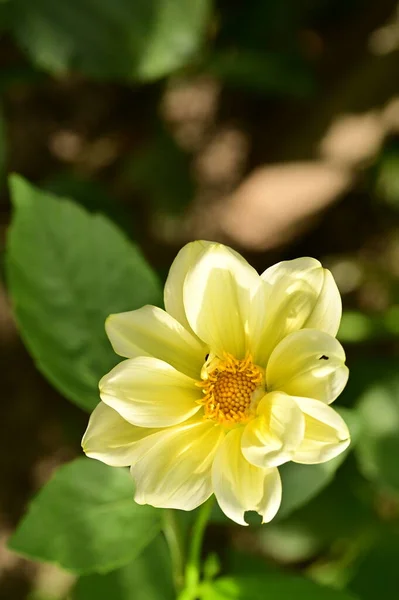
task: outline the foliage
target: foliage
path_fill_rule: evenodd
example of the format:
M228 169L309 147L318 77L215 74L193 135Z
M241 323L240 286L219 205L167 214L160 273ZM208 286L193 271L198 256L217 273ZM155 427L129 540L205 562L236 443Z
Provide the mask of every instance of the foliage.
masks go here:
M109 314L140 307L144 304L160 302L160 291L157 280L140 253L107 218L99 214L90 214L73 202L40 192L16 176L11 179L11 191L15 209L15 220L9 233L7 261L8 279L17 319L26 342L39 367L60 392L83 408L93 409L98 401L98 382L102 375L116 364L116 358L107 340L104 329L104 321Z
M39 0L34 3L24 0L12 0L14 16L11 27L16 38L21 46L38 66L52 73L58 74L77 69L96 78L139 80L151 80L162 76L183 65L193 57L201 42L209 10L208 0L195 0L186 4L176 0L159 0L149 3L143 0L132 3L128 0L102 1L95 4L94 11L90 1L73 0L54 9L51 0Z
M342 289L344 310L339 337L346 348L351 377L338 405L351 429L353 444L342 456L322 465L283 465L283 504L274 522L264 527L252 513L245 515L250 527L238 529L214 505L204 545L201 580L192 593L203 600L370 600L378 595L394 598L398 590L399 530L399 387L398 364L399 304L398 263L399 152L394 48L370 55L374 42L397 30L396 2L387 2L377 11L372 0L277 1L255 0L251 3L202 0L71 0L55 3L50 0L0 0L1 63L0 159L1 233L7 224L6 244L0 251L7 292L19 334L39 371L57 391L44 388L66 440L43 464L63 463L35 495L39 469L33 437L46 449L46 430L20 441L19 419L29 419L42 388L30 397L28 373L24 390L27 418L7 387L8 366L24 381L25 364L6 335L0 346L6 381L3 405L17 431L5 432L6 460L21 451L28 464L31 502L8 542L10 550L31 560L50 563L73 574L73 585L66 595L28 596L32 600L174 600L179 581L172 539L167 535L166 512L133 502L134 486L128 471L76 456L88 413L98 402L98 380L118 362L104 332L106 316L149 304L162 305L161 283L178 248L195 232L214 233L249 252L249 259L260 271L277 257L284 260L302 253L316 256L329 264ZM322 197L313 213L309 204L276 242L264 238L258 248L234 238L222 217L240 198L230 194L252 168L309 160L310 156L340 172L350 182L325 214L319 210L327 204ZM329 156L326 141L343 115L371 119L372 151L357 162L348 158L355 140L346 124L340 156ZM298 202L284 204L285 180L273 203L262 213L268 190L260 189L259 216L252 223L253 231L296 210ZM172 513L181 546L189 554L198 514ZM5 481L11 492L11 524L29 492ZM252 193L244 198L243 217L250 213ZM0 294L0 331L2 335L3 298ZM360 132L362 150L368 136Z
M114 469L86 458L80 458L58 470L54 477L37 496L10 543L10 547L25 555L36 559L58 563L65 568L79 574L95 572L106 572L124 565L135 558L154 539L160 528L160 516L158 511L148 506L139 506L132 501L133 492L130 477L126 470Z

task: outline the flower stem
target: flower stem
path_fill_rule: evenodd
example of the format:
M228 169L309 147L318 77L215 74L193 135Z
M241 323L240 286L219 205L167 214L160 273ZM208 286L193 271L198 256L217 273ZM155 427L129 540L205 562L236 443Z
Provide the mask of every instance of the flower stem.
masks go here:
M171 555L173 578L175 589L178 595L184 586L184 565L185 547L183 535L177 516L177 511L170 509L163 509L163 530Z
M184 588L177 600L194 600L198 597L197 594L201 576L201 555L203 538L212 507L213 503L213 496L201 506L196 520L193 526L190 546L188 558L186 565L185 572Z

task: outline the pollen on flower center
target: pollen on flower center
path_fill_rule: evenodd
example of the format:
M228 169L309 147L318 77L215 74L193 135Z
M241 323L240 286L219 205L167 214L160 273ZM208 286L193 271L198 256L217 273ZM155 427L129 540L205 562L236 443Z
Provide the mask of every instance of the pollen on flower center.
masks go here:
M254 393L261 384L263 379L261 370L254 364L249 356L241 361L227 354L224 360L220 360L215 368L209 373L207 378L197 384L203 389L204 397L201 402L204 406L205 417L221 423L229 424L244 422L249 418L253 410L252 406Z

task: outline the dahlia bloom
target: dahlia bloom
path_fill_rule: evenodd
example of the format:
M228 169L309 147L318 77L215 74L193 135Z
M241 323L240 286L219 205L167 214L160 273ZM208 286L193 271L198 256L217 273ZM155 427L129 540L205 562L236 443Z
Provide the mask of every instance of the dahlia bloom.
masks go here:
M113 466L129 466L136 485L136 503L191 511L214 494L225 515L245 526L244 512L255 509L266 523L274 517L280 505L282 490L278 466L288 461L311 464L328 461L346 449L351 439L344 420L329 406L343 390L348 377L344 351L335 337L341 319L341 299L332 275L314 258L302 258L278 263L260 275L236 252L220 244L198 241L186 245L178 254L170 269L164 292L165 311L153 305L111 316L106 321L106 331L116 353L126 358L100 381L101 401L92 414L81 445L87 455Z

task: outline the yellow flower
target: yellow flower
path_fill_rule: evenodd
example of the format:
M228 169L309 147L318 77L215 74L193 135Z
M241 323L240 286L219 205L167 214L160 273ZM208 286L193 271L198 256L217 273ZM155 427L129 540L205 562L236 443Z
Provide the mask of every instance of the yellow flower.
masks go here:
M82 444L86 454L113 466L130 466L136 485L136 503L190 510L198 506L214 493L221 508L228 517L245 526L244 511L256 510L266 523L275 516L281 501L281 482L277 466L289 461L308 464L325 462L341 453L350 443L348 428L340 416L329 406L343 390L348 377L344 351L335 337L341 317L341 299L332 275L315 259L305 258L282 262L266 270L261 276L236 252L220 244L198 241L186 245L175 259L166 282L164 298L166 311L153 306L110 316L106 323L106 330L116 353L126 358L100 381L101 402L91 416Z

